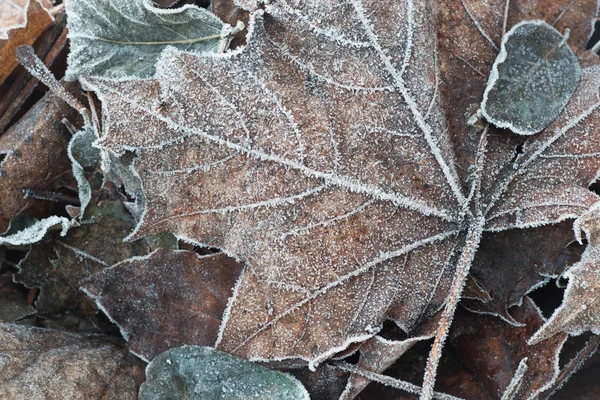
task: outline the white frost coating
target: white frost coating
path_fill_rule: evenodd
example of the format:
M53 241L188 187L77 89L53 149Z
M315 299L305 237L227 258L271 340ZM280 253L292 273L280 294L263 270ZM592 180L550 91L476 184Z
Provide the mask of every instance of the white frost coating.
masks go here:
M350 279L363 274L373 267L391 259L401 256L423 246L429 245L449 238L458 234L461 231L450 231L437 235L418 241L392 252L382 252L374 259L349 273L339 277L336 281L331 282L319 289L315 291L304 299L298 302L263 325L251 335L241 342L236 348L232 350L234 352L244 346L247 342L282 318L283 318L310 301L327 292L333 288L343 284ZM221 325L224 329L225 324Z
M454 168L454 164L448 165L444 159L441 151L432 135L433 131L431 127L425 120L416 103L405 84L401 75L392 64L390 57L384 49L380 46L378 38L373 31L371 24L364 12L362 4L360 0L352 0L351 2L362 23L372 45L376 50L380 58L383 62L387 71L394 78L394 83L408 105L413 116L423 134L432 154L438 163L459 205L463 206L466 200L459 182L458 176ZM408 8L407 19L412 20L413 3L412 0L407 0ZM412 31L407 33L409 37L413 35Z
M386 191L375 185L363 183L352 178L331 173L322 172L305 166L292 160L243 146L210 134L198 128L178 124L169 119L159 115L151 110L135 103L133 99L123 98L123 101L133 104L139 109L146 112L167 125L171 129L178 132L185 131L186 133L173 140L169 140L170 143L181 140L189 136L199 136L211 142L228 147L241 153L262 161L271 161L300 171L307 176L322 179L325 183L341 187L355 193L363 193L383 201L390 201L397 205L429 215L434 215L449 221L456 221L456 217L423 202L400 194ZM84 80L88 88L97 92L100 98L104 100L103 92L119 94L110 88L92 84L89 80ZM101 138L99 144L103 143Z
M32 226L18 232L12 235L0 237L0 245L10 245L17 246L35 243L41 240L50 229L60 227L61 231L60 235L65 236L69 228L73 226L75 222L63 217L52 216L37 222Z
M477 29L480 33L490 44L495 50L498 50L498 47L489 36L485 31L479 22L474 16L471 11L467 6L465 2L465 0L461 0L461 2L465 11Z
M506 388L502 396L501 400L511 400L515 399L518 393L523 382L524 376L528 369L527 363L528 359L527 356L521 360L515 373L509 384Z
M90 254L75 247L69 245L60 241L57 241L58 244L64 247L69 250L70 250L77 255L82 258L85 258L91 260L104 266L108 267L109 266L105 262L98 258Z
M214 347L217 349L219 345L223 338L223 334L230 317L232 307L236 300L237 299L239 287L241 286L247 267L245 266L242 270L239 277L234 286L232 292L232 296L228 300L227 305L223 314L222 320L219 329Z

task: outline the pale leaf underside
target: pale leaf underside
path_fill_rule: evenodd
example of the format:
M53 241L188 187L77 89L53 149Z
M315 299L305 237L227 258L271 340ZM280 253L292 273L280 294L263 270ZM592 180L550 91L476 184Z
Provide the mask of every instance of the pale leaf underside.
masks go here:
M136 236L168 230L195 243L218 247L248 264L226 311L217 347L251 359L301 358L316 363L350 344L375 335L384 319L392 319L408 332L443 305L467 227L474 233L482 228L483 219L472 216L479 214L495 221L488 228L498 230L556 222L578 213L596 199L579 182L592 180L596 173L570 182L574 190L558 199L545 200L532 192L532 174L538 174L543 155L571 151L565 138L588 115L575 103L558 119L548 138L527 150L515 170L512 165L494 165L494 182L482 182L481 202L477 183L472 190L458 180L443 114L438 104L435 33L428 5L423 2L305 2L301 5L277 1L252 15L247 47L224 55L199 57L172 49L165 51L153 79L117 82L86 77L85 84L100 95L105 108L105 133L99 143L105 151L136 150L139 156L135 166L143 182L148 204ZM482 144L478 176L486 168ZM587 150L600 151L597 141L591 139ZM554 173L570 173L569 165ZM471 254L477 246L476 240L469 243ZM585 157L576 156L570 161L577 163ZM513 193L524 190L528 196Z

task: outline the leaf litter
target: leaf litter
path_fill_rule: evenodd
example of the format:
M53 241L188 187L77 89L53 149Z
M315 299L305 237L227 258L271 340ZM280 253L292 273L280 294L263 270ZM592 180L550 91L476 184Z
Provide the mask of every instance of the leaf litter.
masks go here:
M274 2L251 14L247 47L214 56L169 48L162 51L155 74L147 79L128 78L117 81L90 76L80 79L103 100L103 131L98 142L105 163L133 150L137 157L128 169L142 181L130 192L145 199L137 204L140 222L129 239L164 231L197 245L216 247L247 265L227 304L216 347L259 362L306 359L313 368L355 342L374 341L385 320L392 319L411 339L427 323L439 323L421 397L430 398L438 357L466 278L481 241L493 240L489 232L513 232L576 219L598 200L587 188L596 178L598 142L591 127L597 115L597 58L581 50L596 3L587 1L564 7L523 7L500 1L485 7L479 1L462 1L436 5L405 3L374 4L361 2L304 4ZM568 42L581 63L581 82L561 114L541 133L528 140L490 126L482 129L466 124L467 111L481 102L486 79L505 34L512 26L526 19L542 19L564 32L564 22L572 29ZM481 299L494 294L492 313L501 313L544 279L534 267L530 279L515 292L496 293L479 280ZM512 373L509 395L523 389L522 378L532 371L524 359L504 371ZM459 49L446 47L445 25L457 26ZM454 24L434 23L436 14L452 13ZM471 73L465 90L446 86L464 78ZM370 369L385 369L381 360L374 359ZM554 358L560 349L546 349ZM467 95L454 102L455 92Z

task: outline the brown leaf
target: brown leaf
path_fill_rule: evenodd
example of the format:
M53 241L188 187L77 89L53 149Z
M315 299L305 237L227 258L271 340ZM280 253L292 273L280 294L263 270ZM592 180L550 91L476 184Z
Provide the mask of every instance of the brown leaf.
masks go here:
M500 399L511 383L518 385L518 389L511 398L526 399L534 398L542 391L552 384L558 375L558 356L567 336L562 334L543 344L532 346L527 344L528 337L545 322L539 310L532 300L525 296L521 306L510 309L513 318L522 323L524 327L514 327L495 317L458 312L455 322L450 333L450 341L457 349L466 368L495 398ZM526 365L523 376L514 376L521 362Z
M99 145L118 154L134 147L140 157L135 164L146 191L147 208L134 237L168 230L194 243L219 247L247 264L226 311L217 346L241 356L257 360L304 359L312 366L351 345L372 338L388 318L410 334L442 307L452 284L452 295L442 315L434 349L439 349L483 232L535 227L577 217L598 199L586 186L596 178L600 163L600 140L592 128L598 116L598 60L594 54L582 57L583 80L562 115L550 127L523 145L523 153L514 159L515 142L508 133L490 129L474 132L468 157L454 154L451 143L461 143L461 132L448 131L448 114L439 101L434 4L386 2L340 2L289 4L278 0L251 14L247 47L224 55L198 55L166 49L153 79L120 81L85 78L87 87L97 92L103 102L106 125ZM490 45L485 56L492 62L496 53ZM580 3L573 7L593 13ZM471 19L477 39L481 34Z
M574 239L572 221L566 221L556 225L514 231L492 232L484 235L481 246L474 261L471 274L477 282L488 290L491 297L485 302L463 299L461 303L470 311L497 314L507 321L515 323L507 309L518 304L522 301L522 297L532 289L547 282L550 278L559 276L567 266L573 264L581 254L581 246L569 245Z
M530 340L533 345L563 332L573 335L579 335L586 331L590 331L596 334L600 334L600 234L600 216L598 212L598 206L594 206L587 215L580 217L577 226L585 232L588 241L588 245L583 254L580 262L572 266L563 276L570 279L565 293L563 303L554 313L551 317Z
M137 257L124 261L93 276L84 286L85 290L121 329L122 333L128 340L131 351L146 360L151 360L158 354L169 349L187 344L194 345L212 346L216 341L221 319L232 290L242 270L243 265L220 253L201 257L191 251L173 251L160 249L144 257Z
M124 349L96 336L71 334L58 331L7 324L0 324L0 397L4 399L42 399L52 400L75 399L137 399L137 391L144 378L144 365Z
M143 241L122 242L134 224L129 220L124 221L112 215L102 215L92 221L84 222L81 226L70 229L66 237L62 237L56 232L42 242L35 244L25 258L19 265L20 272L15 275L15 279L30 288L37 287L41 289L36 305L38 315L48 318L56 319L67 314L94 320L97 310L92 302L78 287L92 275L122 260L133 256L146 254L148 249Z
M27 301L27 297L23 287L14 283L13 280L13 273L8 271L0 274L0 322L7 322L11 323L21 318L35 313L35 311Z
M49 26L51 25L54 19L38 0L29 0L25 2L15 2L14 7L23 7L26 15L22 15L19 10L10 13L8 25L11 28L5 31L0 29L0 84L5 80L12 71L18 64L15 55L15 51L19 46L26 45L32 45L40 34ZM12 8L12 1L8 2L3 2L3 7L0 11L0 16L5 6ZM0 28L3 26L3 17L0 21Z
M75 121L79 120L77 112L57 96L49 93L39 101L22 117L20 121L0 137L0 204L0 232L4 232L8 226L10 219L23 213L40 218L47 216L52 202L24 197L24 190L29 189L41 192L51 192L63 186L69 186L73 180L70 161L67 152L67 148L71 135L65 125L60 121L64 118Z

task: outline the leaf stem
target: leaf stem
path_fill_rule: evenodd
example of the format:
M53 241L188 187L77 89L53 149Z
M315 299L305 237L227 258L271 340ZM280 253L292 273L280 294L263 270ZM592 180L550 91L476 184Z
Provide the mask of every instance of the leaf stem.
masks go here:
M447 299L446 305L442 313L434 342L427 361L420 400L431 400L434 393L433 389L435 382L438 366L442 351L454 313L461 296L468 274L481 239L485 220L481 215L472 221L469 228L462 253L457 263L457 268L451 286L449 295Z

